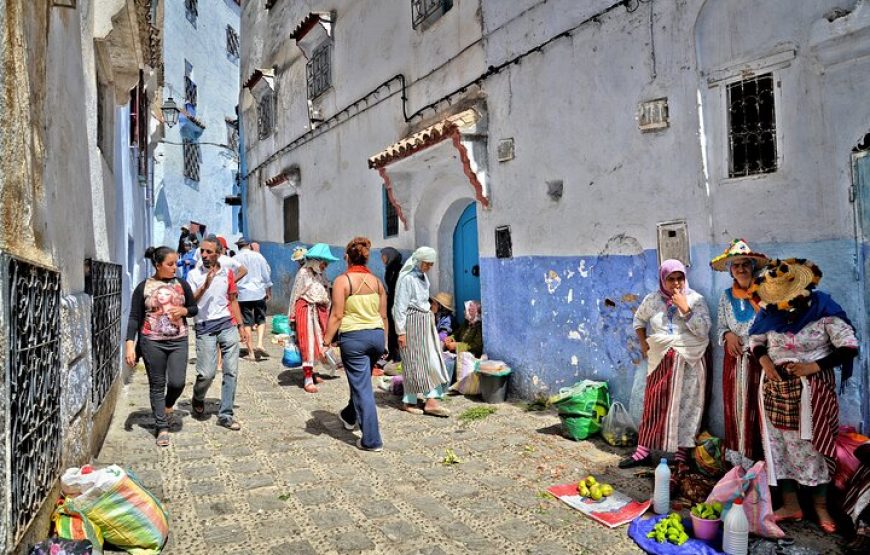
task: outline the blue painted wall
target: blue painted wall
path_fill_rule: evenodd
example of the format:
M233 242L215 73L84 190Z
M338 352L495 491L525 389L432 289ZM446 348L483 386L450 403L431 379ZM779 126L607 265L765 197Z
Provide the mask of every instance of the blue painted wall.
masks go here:
M637 255L603 255L560 257L529 256L510 259L481 258L485 350L490 357L507 361L514 370L511 386L513 394L526 398L555 393L560 388L585 378L608 381L614 399L629 403L634 414L639 414L646 371L632 326L632 314L646 293L657 289L657 256L653 249ZM821 286L843 305L863 338L866 328L862 294L853 272L854 243L849 241L827 241L807 244L759 245L755 247L771 256L798 256L808 258L819 264L825 274ZM693 266L689 271L689 285L706 298L715 325L718 300L722 290L730 284L730 276L710 270L707 261L725 246L702 246L692 249ZM715 433L723 434L721 382L722 349L714 345L713 396L709 410L711 426ZM859 379L853 379L841 401L843 422L857 423L863 420ZM862 363L856 367L856 374L863 372L866 357L862 356Z

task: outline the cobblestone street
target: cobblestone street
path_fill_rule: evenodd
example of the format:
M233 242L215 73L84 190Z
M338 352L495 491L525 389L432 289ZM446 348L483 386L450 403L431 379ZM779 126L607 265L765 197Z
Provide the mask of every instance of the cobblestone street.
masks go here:
M335 414L345 404L349 390L343 374L322 384L318 395L302 392L300 371L282 368L279 347L269 344L270 358L259 363L241 361L236 413L244 428L236 433L215 425L220 381L216 379L208 396L208 420L198 421L187 415L195 367L188 365L188 384L179 405L170 448L155 447L144 371L138 369L120 397L115 417L97 463L131 467L164 502L170 513L171 534L165 553L289 554L328 553L527 553L557 555L564 553L640 553L623 528L609 530L543 493L551 485L573 481L591 473L637 499L650 495L651 482L615 468L619 456L599 441L574 443L561 437L558 417L552 412L525 412L523 404L500 404L495 415L463 425L456 417L466 409L481 404L461 396L445 400L454 417L447 419L408 415L398 410L399 398L376 392L385 450L380 453L361 452L353 445L359 434L345 431ZM836 553L808 524L800 536ZM454 450L463 463L443 466L446 447Z
M171 514L171 536L165 553L289 554L366 552L389 553L533 553L548 554L598 552L605 546L610 554L639 552L623 529L609 530L541 493L551 485L600 472L617 488L633 494L649 494L647 482L613 470L618 456L602 452L589 442L573 443L559 436L559 422L555 413L524 412L522 405L503 404L488 418L462 426L455 416L478 403L463 397L450 397L446 402L455 418L445 419L408 415L398 410L398 398L378 392L379 415L386 448L382 453L361 452L353 445L357 436L344 430L335 413L345 404L349 390L343 375L323 383L319 395L305 394L300 387L301 373L281 367L278 347L270 345L271 358L258 363L241 361L236 414L244 426L240 433L217 427L215 415L202 423L185 414L177 420L169 449L155 447L144 372L138 370L120 398L114 421L97 462L131 467L164 501ZM188 384L178 409L188 410L194 368L188 365ZM441 464L446 448L452 448L463 462L448 467ZM209 394L208 413L217 410L218 379Z

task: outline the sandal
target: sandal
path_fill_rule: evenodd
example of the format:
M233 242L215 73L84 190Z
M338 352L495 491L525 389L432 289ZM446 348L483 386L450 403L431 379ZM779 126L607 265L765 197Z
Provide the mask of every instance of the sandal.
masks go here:
M242 428L239 422L233 419L228 420L219 420L218 425L232 431L238 431Z
M196 418L203 418L205 415L205 401L199 401L195 399L191 399L191 403L193 414Z
M449 410L439 406L433 409L429 409L423 408L423 414L443 418L448 418L451 414Z
M162 430L158 432L156 439L156 445L160 447L168 447L170 444L170 436L168 430Z
M404 411L414 415L422 415L424 414L424 410L414 405L404 405L402 409Z
M779 515L774 512L774 521L777 523L790 521L799 522L803 520L803 514L801 510L797 510L796 512L789 514L783 515Z
M254 348L254 353L257 358L269 358L269 356L265 349L261 348Z
M304 385L303 389L308 393L317 393L319 390L313 383L311 384Z
M824 532L828 534L832 534L836 533L837 529L836 523L832 520L819 520L819 526Z

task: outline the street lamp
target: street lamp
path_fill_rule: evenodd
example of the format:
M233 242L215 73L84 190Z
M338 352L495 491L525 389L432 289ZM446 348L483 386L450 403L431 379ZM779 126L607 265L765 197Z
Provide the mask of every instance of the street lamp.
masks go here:
M173 98L170 96L162 106L162 111L165 122L170 129L177 124L180 111Z

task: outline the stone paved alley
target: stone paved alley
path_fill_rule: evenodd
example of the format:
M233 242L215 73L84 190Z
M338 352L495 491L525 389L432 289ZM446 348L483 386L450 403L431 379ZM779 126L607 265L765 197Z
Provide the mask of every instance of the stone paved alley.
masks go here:
M354 445L357 435L345 431L335 414L348 398L344 375L324 383L318 395L305 394L300 387L301 373L281 367L279 347L269 345L272 358L258 363L241 361L236 413L243 424L241 433L218 428L214 415L202 422L183 414L177 421L170 448L155 448L144 371L138 369L119 400L114 420L97 462L101 464L117 463L131 468L164 500L172 518L167 554L213 553L232 554L387 553L393 554L526 553L557 555L564 553L640 553L623 528L608 530L542 493L550 485L576 480L592 472L637 499L650 494L650 482L614 468L620 455L599 442L572 442L561 437L558 417L552 412L525 412L522 404L501 404L495 414L464 426L455 418L412 417L398 410L398 398L378 392L379 416L386 449L381 453L360 452ZM446 402L454 416L479 403L463 397L450 397ZM449 446L464 462L446 467L441 462ZM178 408L187 410L194 371L189 365L187 388ZM217 379L209 395L208 413L216 410L219 389ZM816 528L806 525L805 535L812 543L823 542ZM820 543L821 550L838 552L836 546Z

